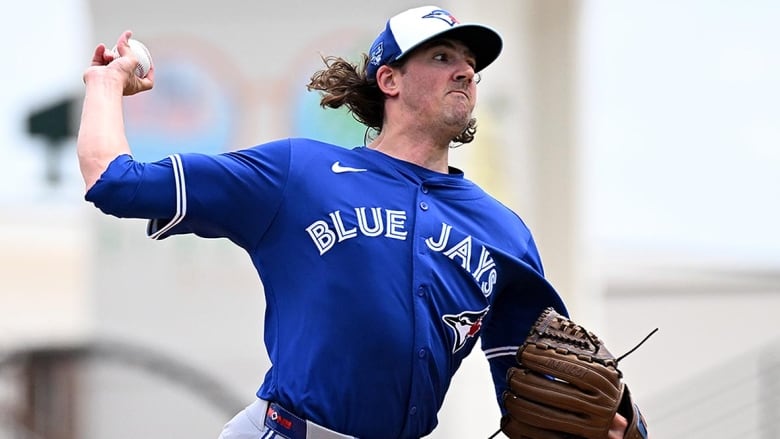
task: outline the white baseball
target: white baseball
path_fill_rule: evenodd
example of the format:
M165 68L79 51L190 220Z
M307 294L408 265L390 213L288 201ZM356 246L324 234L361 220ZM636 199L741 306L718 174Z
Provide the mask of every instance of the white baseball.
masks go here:
M131 38L128 40L128 44L138 63L135 70L136 77L145 78L148 74L152 65L152 60L150 52L144 44L137 40ZM113 46L112 52L118 56L117 46Z

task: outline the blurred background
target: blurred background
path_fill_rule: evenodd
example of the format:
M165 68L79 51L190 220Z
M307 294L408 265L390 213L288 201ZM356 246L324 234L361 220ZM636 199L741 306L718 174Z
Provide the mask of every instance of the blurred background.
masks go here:
M462 20L490 23L505 36L503 57L483 72L478 109L479 131L476 142L453 151L453 164L519 213L534 231L550 279L566 299L574 319L603 337L614 354L627 352L655 327L660 330L620 365L655 438L780 438L780 231L780 55L780 5L774 0L717 1L695 0L656 1L466 0L439 2ZM320 110L317 96L304 90L309 75L321 66L320 55L341 55L356 62L391 15L422 3L409 1L367 3L355 0L265 2L156 0L33 0L17 3L0 17L0 45L4 51L0 108L0 374L0 438L78 439L216 438L223 424L252 399L269 364L262 343L263 292L248 257L226 241L178 237L159 242L145 239L145 223L105 217L85 202L75 154L75 137L83 88L81 76L97 43L111 45L128 28L151 49L157 71L155 90L125 100L128 135L138 159L157 159L175 151L221 152L288 136L307 136L351 146L363 144L363 130L344 112ZM486 438L497 429L499 414L484 356L476 349L455 379L432 438Z

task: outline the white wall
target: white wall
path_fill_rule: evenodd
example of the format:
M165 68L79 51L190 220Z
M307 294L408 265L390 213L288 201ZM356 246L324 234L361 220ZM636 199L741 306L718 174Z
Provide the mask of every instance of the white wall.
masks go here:
M759 389L768 375L759 376L761 353L777 349L780 331L774 321L780 302L780 207L777 202L780 197L780 84L780 59L777 55L779 9L774 1L710 2L697 0L652 2L611 2L590 0L584 10L581 43L581 145L585 177L581 191L585 222L593 258L588 262L595 284L600 285L605 295L603 318L593 324L603 329L613 353L625 352L656 326L660 331L621 364L627 381L641 402L655 437L776 437L766 427L767 400L762 400ZM737 356L747 363L731 378Z
M759 258L777 264L780 260L780 235L775 231L780 218L780 206L774 201L780 198L780 128L778 124L780 93L780 59L775 51L780 32L776 25L780 13L776 1L713 2L702 0L643 2L613 2L594 0L584 9L581 60L582 125L581 134L587 177L583 191L591 239L602 246L662 249L710 253L737 260Z
M766 280L758 288L770 291L758 297L749 296L752 287L732 285L763 274L774 277L780 268L780 236L775 229L780 220L780 154L776 145L780 145L780 86L776 79L780 73L780 60L775 53L780 31L776 25L780 12L775 2L758 0L739 3L690 0L682 2L661 1L650 4L593 1L584 11L581 58L582 124L580 128L586 177L582 192L589 239L598 257L592 265L618 304L626 301L620 285L644 285L644 298L664 308L696 310L705 318L716 315L719 298L702 290L690 297L682 290L666 295L667 284L698 286L700 276L738 296L741 303L766 308L780 291L776 281ZM724 320L717 337L726 337L727 326L738 322L758 326L768 340L779 332L760 319L753 321L751 316L736 312ZM670 322L661 309L636 306L631 317ZM618 327L623 314L609 315L609 327ZM709 363L721 360L710 356Z

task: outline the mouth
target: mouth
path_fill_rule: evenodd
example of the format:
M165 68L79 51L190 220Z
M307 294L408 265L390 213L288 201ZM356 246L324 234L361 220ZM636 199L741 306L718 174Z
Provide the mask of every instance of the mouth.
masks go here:
M462 90L453 90L449 92L452 94L459 94L465 97L466 99L471 100L471 98L468 93Z

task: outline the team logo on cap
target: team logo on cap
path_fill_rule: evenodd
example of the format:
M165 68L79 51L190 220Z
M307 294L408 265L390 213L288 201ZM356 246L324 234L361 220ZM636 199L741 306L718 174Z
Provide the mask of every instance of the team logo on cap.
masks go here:
M422 18L436 18L444 21L451 26L453 26L460 23L456 18L447 11L440 9L431 12L423 16Z
M442 316L443 321L452 329L455 337L452 353L454 354L464 347L469 340L477 336L482 326L482 322L489 309L489 307L481 311L468 311L455 315L446 315Z
M383 54L383 42L379 42L377 46L374 48L370 54L370 63L374 65L380 65L381 63L382 58Z

